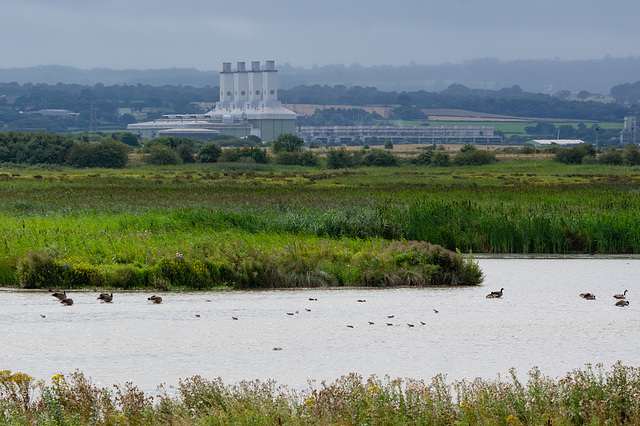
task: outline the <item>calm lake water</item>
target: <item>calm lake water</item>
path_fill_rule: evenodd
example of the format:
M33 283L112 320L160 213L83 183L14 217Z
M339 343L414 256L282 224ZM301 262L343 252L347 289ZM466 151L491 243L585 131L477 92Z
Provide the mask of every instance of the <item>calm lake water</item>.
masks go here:
M479 259L486 278L483 286L469 287L413 289L309 289L289 291L178 293L159 294L165 299L161 305L150 304L147 293L115 293L113 304L98 303L96 292L70 292L74 306L63 306L47 292L0 291L0 369L23 372L40 379L50 379L54 374L81 370L101 387L128 381L153 394L158 384L177 385L179 379L199 374L207 378L221 377L227 384L246 379L273 379L294 388L305 388L309 379L330 381L351 372L430 380L436 374L445 373L449 381L479 377L490 379L507 376L510 367L515 367L521 380L534 365L546 375L556 377L589 363L637 365L640 348L640 289L637 283L640 272L640 259ZM628 289L629 307L615 307L612 295ZM485 299L487 292L505 287L503 299ZM581 292L596 293L595 302L579 298Z

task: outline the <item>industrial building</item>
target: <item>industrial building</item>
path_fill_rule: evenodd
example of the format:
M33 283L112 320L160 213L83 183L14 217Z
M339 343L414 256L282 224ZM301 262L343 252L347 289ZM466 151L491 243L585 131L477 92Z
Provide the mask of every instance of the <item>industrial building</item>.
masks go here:
M390 140L395 143L405 142L418 144L431 143L462 143L485 144L502 144L502 137L494 135L494 126L300 126L297 133L306 142L317 141L325 143L334 143L343 144L354 141L360 141L367 144L373 140L383 141Z
M246 69L245 62L237 62L237 67L235 71L231 69L231 63L225 61L220 76L220 99L212 110L204 114L173 114L165 115L160 119L148 122L129 124L126 129L143 138L153 138L159 136L185 136L206 140L216 134L221 134L242 137L251 135L260 137L264 143L274 140L282 133L295 133L295 122L297 117L295 113L282 107L277 95L278 89L277 72L274 61L267 61L263 70L259 61L252 61L250 70Z
M626 116L624 119L624 124L623 128L620 133L620 143L624 145L629 144L637 144L637 116Z

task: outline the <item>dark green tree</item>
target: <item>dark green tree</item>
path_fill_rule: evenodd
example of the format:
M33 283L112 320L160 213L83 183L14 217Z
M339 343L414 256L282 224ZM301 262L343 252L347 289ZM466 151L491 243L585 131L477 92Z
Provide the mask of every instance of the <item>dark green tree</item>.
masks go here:
M283 151L288 152L292 152L299 151L304 145L304 140L301 138L292 134L287 133L283 133L278 136L275 140L271 142L271 148L274 153L278 153Z
M623 164L630 166L640 165L640 150L637 145L627 145L623 150L622 156L623 158Z
M467 144L466 143L454 157L453 164L457 166L466 166L470 165L473 166L489 164L497 162L495 153L485 150L478 150L475 145Z
M73 146L68 155L68 163L77 167L90 168L98 167L105 168L122 168L126 166L128 162L128 155L130 151L130 147L123 143L115 140L111 138L107 138L100 142L88 144L80 143Z
M210 143L203 146L200 150L198 154L198 161L202 163L213 163L217 162L220 157L222 153L222 150L218 144L214 143Z
M365 165L370 166L379 166L383 167L396 166L398 165L398 158L392 153L388 151L376 149L372 149L364 157L363 161Z
M149 150L148 156L144 157L144 160L150 164L157 165L173 165L180 164L181 160L178 154L174 150L167 146L162 144L152 146Z

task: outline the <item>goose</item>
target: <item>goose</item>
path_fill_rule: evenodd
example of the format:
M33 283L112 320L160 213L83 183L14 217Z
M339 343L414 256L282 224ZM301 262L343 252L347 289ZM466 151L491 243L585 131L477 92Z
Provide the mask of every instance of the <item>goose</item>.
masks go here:
M387 315L388 318L394 318L394 315Z
M414 327L414 324L408 323L407 325L410 327Z
M619 300L623 300L626 299L626 293L629 291L625 289L623 294L614 294L613 297Z
M66 306L70 306L73 305L73 300L70 298L66 298L60 299L60 303L66 305Z
M347 325L346 327L350 328L354 328L353 325Z
M374 322L370 321L368 321L369 325L374 325Z
M357 302L362 303L366 302L366 300L362 299L358 299Z
M52 296L61 300L65 298L66 298L66 291L61 292L63 293L58 292L54 292L51 294Z
M581 293L580 296L581 297L587 300L595 300L596 298L595 294L587 292L588 293Z
M101 293L97 299L97 300L101 300L104 303L111 303L113 299L113 294L111 293L112 294Z
M238 317L233 317L234 316L230 317L233 319L231 320L238 320Z
M615 306L622 307L628 306L629 305L629 301L624 300L620 300L615 303Z
M148 300L154 302L152 303L158 304L162 303L162 298L160 296L156 296L154 295L150 297L149 296Z
M493 291L486 296L486 298L500 298L502 297L504 288L500 288L502 289L499 291Z

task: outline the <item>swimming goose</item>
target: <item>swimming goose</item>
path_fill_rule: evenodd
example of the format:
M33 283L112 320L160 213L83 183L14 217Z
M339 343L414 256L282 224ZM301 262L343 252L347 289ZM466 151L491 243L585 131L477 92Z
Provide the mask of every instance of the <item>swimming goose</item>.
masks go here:
M500 298L502 297L504 288L500 288L502 289L499 291L493 291L486 296L486 298Z
M160 296L156 296L154 295L150 297L149 296L148 300L154 302L152 303L158 304L162 303L162 298Z
M625 289L623 294L615 294L613 297L619 300L623 300L626 299L626 293L629 291Z
M581 293L580 296L581 297L587 300L595 300L596 298L595 294L587 292L588 293Z
M73 304L73 300L70 298L66 298L66 297L62 299L61 298L60 303L68 306L74 305Z
M628 306L629 305L629 301L624 300L620 300L615 303L615 306L622 307Z
M105 303L111 303L113 299L113 294L111 293L112 294L101 293L97 299L98 300L100 300Z
M57 292L53 292L51 295L54 297L59 298L57 299L61 300L65 298L66 298L66 291L61 292L63 293Z

